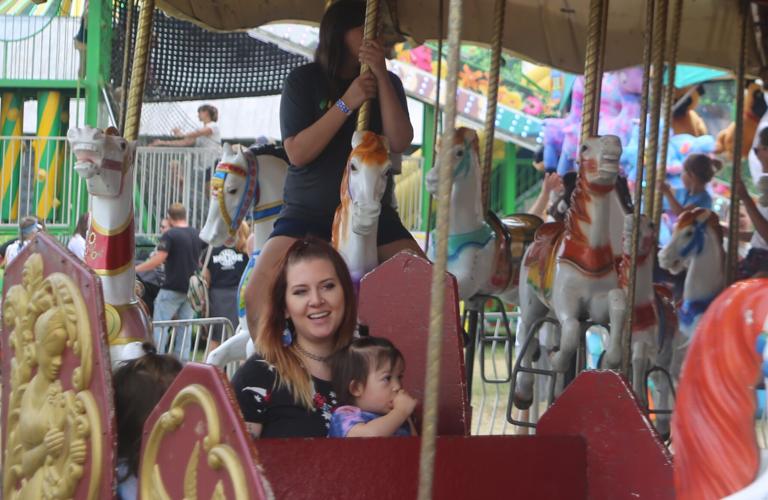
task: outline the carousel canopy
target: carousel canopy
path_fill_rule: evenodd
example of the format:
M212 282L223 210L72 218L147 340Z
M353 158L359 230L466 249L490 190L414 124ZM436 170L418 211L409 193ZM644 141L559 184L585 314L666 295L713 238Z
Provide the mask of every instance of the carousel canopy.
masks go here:
M511 53L538 63L577 73L583 72L590 0L507 0L503 45ZM326 0L173 0L158 0L158 6L173 16L189 20L209 29L228 31L248 29L272 22L320 22ZM678 60L683 63L696 64L735 70L738 64L739 30L739 0L699 0L685 2ZM606 70L618 69L641 63L645 2L640 0L612 0L610 4L605 65ZM386 23L398 32L419 42L436 38L438 33L438 0L380 0ZM465 0L462 40L488 45L492 35L493 0ZM759 75L762 64L754 33L749 33L748 73Z

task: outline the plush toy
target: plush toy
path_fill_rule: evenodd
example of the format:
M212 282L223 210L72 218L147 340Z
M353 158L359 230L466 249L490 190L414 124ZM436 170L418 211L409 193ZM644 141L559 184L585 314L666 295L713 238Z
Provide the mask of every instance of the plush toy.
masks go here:
M761 118L765 113L768 108L762 88L752 81L745 90L745 96L743 116L742 155L744 159L752 146L754 136ZM732 160L735 131L735 121L717 135L716 146L715 152L719 154L724 154Z
M686 134L698 137L708 134L707 126L704 121L695 110L700 100L700 96L704 94L704 87L700 85L681 88L675 90L675 102L673 107L672 128L675 134Z

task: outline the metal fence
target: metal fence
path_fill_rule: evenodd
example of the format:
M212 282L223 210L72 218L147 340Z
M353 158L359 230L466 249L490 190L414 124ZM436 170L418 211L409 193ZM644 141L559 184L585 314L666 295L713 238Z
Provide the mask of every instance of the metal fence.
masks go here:
M217 343L223 343L234 335L234 328L228 318L220 317L179 320L154 321L153 326L157 333L155 341L160 354L173 353L182 361L204 362L209 352L215 348L217 344L212 344L214 338L218 338ZM225 373L231 378L240 363L230 363L225 368Z
M402 162L402 169L400 174L395 176L395 193L398 211L404 226L410 231L422 231L422 198L423 158L417 157L403 157Z
M81 18L54 16L7 16L0 16L0 79L17 80L47 80L51 81L74 80L78 79L81 55L75 47L73 40L80 26Z

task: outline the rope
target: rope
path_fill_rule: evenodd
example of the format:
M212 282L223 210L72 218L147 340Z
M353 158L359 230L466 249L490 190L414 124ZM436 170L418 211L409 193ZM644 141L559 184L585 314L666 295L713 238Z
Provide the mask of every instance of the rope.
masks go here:
M659 227L662 211L662 192L661 187L666 180L667 155L672 118L672 110L674 102L675 80L682 14L683 10L683 0L675 0L672 12L672 37L669 49L668 60L668 79L663 106L664 127L661 137L661 152L659 162L654 196L653 215L654 227Z
M599 47L600 53L597 62L597 83L596 88L602 91L602 83L604 71L605 51L607 37L607 33L609 5L609 0L604 0L602 8L601 18L600 42ZM598 135L599 117L601 102L601 98L596 98L594 101L594 111L596 119L593 124L592 135Z
M452 139L455 131L456 103L460 41L462 20L462 0L450 0L448 23L448 61L446 98L446 125L441 143L440 152L441 156L438 186L437 235L436 256L432 271L431 299L424 406L420 459L418 500L431 500L434 474L439 381L443 328L443 312L445 296L445 281L447 258L447 245L451 183L450 155L452 148Z
M654 15L654 0L646 0L643 54L643 79L640 120L638 137L637 166L635 184L633 215L634 224L632 229L630 271L627 304L627 311L625 327L622 332L621 345L622 356L621 365L621 372L628 378L630 373L631 347L631 334L633 326L633 314L636 297L637 256L639 245L639 221L641 213L641 206L645 151L646 128L648 116L650 71L651 62L652 31Z
M741 179L741 169L743 134L744 89L745 79L745 68L747 53L747 40L749 5L747 0L741 0L741 6L742 10L740 50L737 81L736 121L733 154L733 162L731 184L732 188L731 203L729 209L728 242L728 249L726 263L726 285L729 285L735 281L738 257L739 199L734 187Z
M379 6L379 0L367 0L365 21L364 28L364 40L372 40L376 38L377 34ZM370 106L370 101L365 101L360 108L358 114L357 130L362 131L367 130L369 126ZM368 64L362 64L360 70L360 74L366 73L369 69Z
M482 169L482 199L483 213L488 213L490 201L490 182L492 167L494 138L497 104L502 43L506 0L495 0L494 5L493 37L491 44L491 64L488 78L489 84L486 103L485 136Z
M591 136L597 128L599 117L596 111L596 101L599 105L601 91L599 82L601 78L598 72L600 64L601 31L603 18L603 0L590 0L590 12L585 62L585 77L582 124L581 133L581 143Z
M438 4L438 15L439 19L438 34L438 45L437 49L438 53L435 107L433 117L433 130L432 137L433 151L431 161L430 170L433 168L436 162L437 153L434 149L437 144L438 129L442 130L442 124L440 121L440 102L442 65L443 43L444 35L443 31L444 19L444 13L443 0L437 0ZM428 194L428 206L425 236L424 253L428 253L432 223L433 197ZM423 185L424 179L421 180Z
M124 36L123 59L121 83L123 90L121 93L118 128L120 131L124 130L125 126L127 111L128 92L126 90L129 80L129 66L132 35L133 19L133 15L135 0L128 0L126 10Z
M651 89L651 112L647 159L648 167L646 174L646 185L645 212L649 217L653 216L657 172L656 172L662 92L662 81L664 70L664 58L668 4L668 0L656 0L654 11L652 61L653 71Z
M125 123L124 138L129 141L137 140L138 135L143 97L149 53L155 0L142 0L143 4L140 11L135 46L133 66L131 72L132 76L130 86Z

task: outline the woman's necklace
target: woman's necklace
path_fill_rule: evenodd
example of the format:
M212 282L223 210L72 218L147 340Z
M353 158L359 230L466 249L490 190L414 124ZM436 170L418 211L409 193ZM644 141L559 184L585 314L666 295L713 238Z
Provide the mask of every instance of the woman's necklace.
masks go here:
M323 363L327 363L331 356L320 356L309 352L302 348L298 342L298 341L293 344L297 351L301 354L310 359Z

